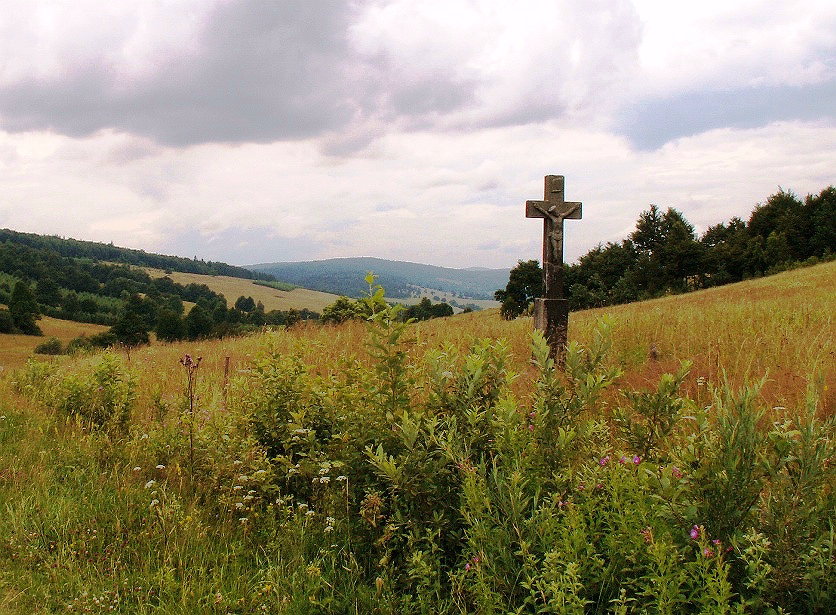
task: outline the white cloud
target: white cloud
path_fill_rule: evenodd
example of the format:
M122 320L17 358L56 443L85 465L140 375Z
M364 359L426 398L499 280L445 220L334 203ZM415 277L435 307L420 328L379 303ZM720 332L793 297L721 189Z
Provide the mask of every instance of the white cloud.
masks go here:
M748 211L780 186L806 195L836 182L836 129L832 116L836 9L826 2L666 3L647 0L571 2L437 1L328 2L328 19L313 20L321 7L304 2L275 5L240 0L194 3L0 3L0 214L0 226L105 241L148 250L175 249L186 255L239 263L365 255L460 266L505 266L540 255L540 223L523 218L523 202L542 194L544 174L565 174L567 198L584 201L584 220L567 222L566 257L572 260L596 244L626 237L640 212L652 203L680 208L700 229ZM824 98L799 111L802 86ZM639 119L627 129L621 115L632 105ZM766 92L772 105L748 105ZM720 113L701 107L719 99ZM742 87L718 99L711 92Z
M600 242L620 240L631 230L639 212L653 203L678 208L701 229L736 215L746 217L754 205L782 186L804 194L822 189L831 181L836 162L836 127L811 123L777 123L760 129L715 131L675 141L654 152L635 152L624 139L599 131L564 128L558 123L438 135L432 132L390 134L378 145L381 156L351 159L335 165L311 143L230 146L206 145L184 149L166 148L130 161L104 162L95 155L131 138L106 132L82 141L46 135L1 135L0 151L15 150L14 177L6 176L0 210L0 226L106 241L150 250L194 229L201 233L192 250L205 258L228 259L231 253L239 263L270 260L270 242L293 241L300 251L297 259L368 255L460 266L506 266L521 258L537 258L540 250L539 222L524 218L523 202L541 195L543 174L566 174L567 198L584 201L584 220L567 222L567 259L573 259ZM212 241L236 230L249 231L250 258L239 248ZM51 176L49 188L39 184L46 172Z
M832 54L836 46L836 10L829 0L791 0L784 2L708 0L697 2L673 2L661 0L634 0L643 24L643 38L640 50L641 75L633 87L636 94L666 95L680 91L706 88L719 89L771 85L801 85L822 82L836 77Z

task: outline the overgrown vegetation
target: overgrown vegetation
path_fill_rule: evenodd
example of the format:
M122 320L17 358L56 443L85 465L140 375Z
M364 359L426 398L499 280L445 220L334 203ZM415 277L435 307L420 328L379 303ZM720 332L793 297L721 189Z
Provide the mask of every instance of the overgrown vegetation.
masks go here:
M351 320L365 320L372 316L371 308L367 300L363 299L354 300L342 295L334 303L325 307L321 316L321 322L325 324L339 324ZM401 305L399 312L399 319L404 320L421 321L444 317L453 315L454 311L452 306L444 301L434 304L426 296L418 303L408 307Z
M785 410L764 404L760 380L741 385L719 379L690 382L698 364L681 363L646 386L630 385L612 321L604 318L568 350L565 373L556 370L543 339L456 338L458 328L410 324L377 287L364 302L370 315L364 330L352 322L323 334L267 333L225 396L201 369L183 370L197 360L149 349L145 361L106 354L63 364L33 361L7 381L18 397L7 396L0 420L0 498L7 516L0 530L0 596L10 612L97 611L194 613L617 613L832 612L834 605L834 418L818 406L822 385L813 376L804 401ZM177 374L176 396L165 395L161 378ZM443 333L433 343L427 326Z

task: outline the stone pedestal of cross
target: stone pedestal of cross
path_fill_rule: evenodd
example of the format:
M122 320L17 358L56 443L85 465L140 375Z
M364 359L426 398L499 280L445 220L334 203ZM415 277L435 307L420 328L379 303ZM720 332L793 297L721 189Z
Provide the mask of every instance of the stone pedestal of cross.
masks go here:
M564 176L548 175L545 179L544 201L526 200L526 218L544 218L543 253L543 297L535 299L534 312L534 323L536 328L542 331L550 346L552 358L560 365L564 363L567 340L569 305L563 294L563 220L568 219L582 219L582 204L578 202L565 202L564 197Z

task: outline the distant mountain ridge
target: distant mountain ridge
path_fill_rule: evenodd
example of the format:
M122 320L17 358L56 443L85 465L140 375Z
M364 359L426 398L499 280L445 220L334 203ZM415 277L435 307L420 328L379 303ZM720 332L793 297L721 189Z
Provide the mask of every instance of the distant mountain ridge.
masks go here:
M378 276L377 282L385 288L387 295L392 298L405 298L419 296L423 288L452 294L465 299L493 299L495 290L506 287L510 270L478 268L459 269L402 261L396 261L370 257L340 258L313 261L268 263L246 265L247 269L264 274L270 274L279 280L316 290L354 297L360 297L368 288L363 279L369 270Z

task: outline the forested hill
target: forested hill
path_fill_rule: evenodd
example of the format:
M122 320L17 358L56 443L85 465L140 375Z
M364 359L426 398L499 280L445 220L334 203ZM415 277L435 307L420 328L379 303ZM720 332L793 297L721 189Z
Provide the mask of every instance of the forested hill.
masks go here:
M269 263L248 265L249 269L266 274L271 274L280 280L308 288L357 298L368 289L363 280L366 273L372 270L378 277L377 282L385 288L388 296L395 298L404 298L421 295L421 289L429 289L451 293L466 299L493 299L495 290L502 287L508 282L509 270L476 268L468 269L457 269L407 262L366 257L362 258L339 258L316 261Z
M273 280L269 274L254 272L247 269L220 262L208 261L156 254L134 249L118 247L111 244L19 232L7 229L0 229L0 244L14 244L52 253L62 257L87 259L154 268L166 270L207 275L221 275L249 279Z

